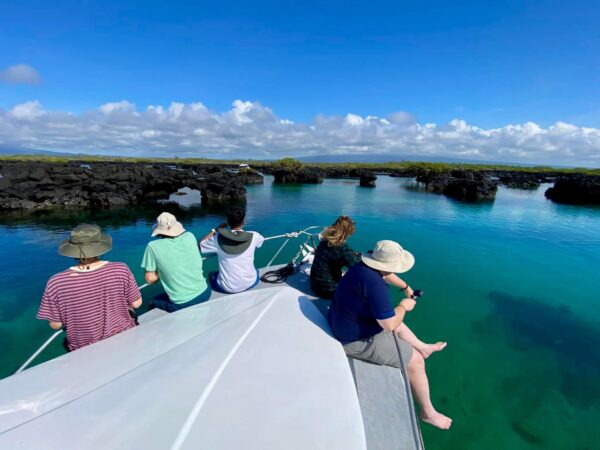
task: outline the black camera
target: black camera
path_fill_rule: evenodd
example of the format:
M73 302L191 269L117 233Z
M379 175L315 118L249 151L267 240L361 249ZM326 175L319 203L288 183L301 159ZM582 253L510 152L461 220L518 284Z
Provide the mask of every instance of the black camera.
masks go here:
M423 291L419 289L413 291L413 295L411 297L412 299L416 299L415 300L423 295Z

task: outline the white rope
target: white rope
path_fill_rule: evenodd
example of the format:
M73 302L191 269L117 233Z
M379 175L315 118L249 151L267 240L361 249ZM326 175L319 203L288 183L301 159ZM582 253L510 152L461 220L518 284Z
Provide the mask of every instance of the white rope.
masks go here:
M269 240L281 238L296 238L300 236L301 235L305 235L312 236L312 234L306 232L309 230L317 228L322 228L318 226L312 226L302 230L294 232L288 232L283 234L267 237L263 240Z

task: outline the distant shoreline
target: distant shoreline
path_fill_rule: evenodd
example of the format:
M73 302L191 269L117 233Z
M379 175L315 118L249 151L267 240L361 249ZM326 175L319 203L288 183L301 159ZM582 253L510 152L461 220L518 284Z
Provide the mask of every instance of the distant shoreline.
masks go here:
M434 162L402 161L385 163L377 162L370 163L364 162L300 162L305 168L336 169L364 169L379 172L391 173L403 171L417 172L426 171L442 172L454 170L513 172L520 172L530 174L553 174L557 176L571 174L600 176L600 168L587 168L583 167L567 168L560 168L548 166L528 166L505 164L454 163ZM68 156L36 155L1 155L0 161L36 161L48 163L87 162L157 163L164 164L199 165L216 165L229 166L243 164L258 168L276 167L278 160L220 159L198 158L164 158L130 157L89 156L79 155Z

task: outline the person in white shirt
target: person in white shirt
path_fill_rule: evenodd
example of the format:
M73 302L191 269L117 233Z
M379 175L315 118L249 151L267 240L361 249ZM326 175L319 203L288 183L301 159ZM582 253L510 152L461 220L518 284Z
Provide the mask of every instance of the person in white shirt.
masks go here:
M245 212L242 208L234 207L227 212L227 222L214 229L201 239L199 246L202 254L217 253L220 271L209 274L209 281L213 290L226 293L236 293L251 289L259 283L259 276L254 264L254 255L255 249L261 247L265 238L259 233L252 231L243 231L245 220Z

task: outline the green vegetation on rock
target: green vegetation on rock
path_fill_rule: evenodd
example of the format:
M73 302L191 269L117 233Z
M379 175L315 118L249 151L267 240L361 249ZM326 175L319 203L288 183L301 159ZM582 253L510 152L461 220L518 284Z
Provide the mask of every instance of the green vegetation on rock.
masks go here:
M81 162L106 162L111 161L129 163L139 163L188 164L237 165L244 163L254 166L279 168L291 170L305 167L345 169L366 169L378 172L427 172L440 173L452 170L488 171L502 171L521 172L531 174L541 173L566 174L576 174L600 176L600 169L582 168L558 168L547 166L523 166L504 164L478 164L404 161L398 162L376 163L303 163L293 158L285 158L275 161L245 160L241 159L231 160L200 158L160 158L89 156L84 155L62 156L30 155L15 155L13 156L0 156L0 161L16 161L20 160L56 163L65 163L74 161Z

